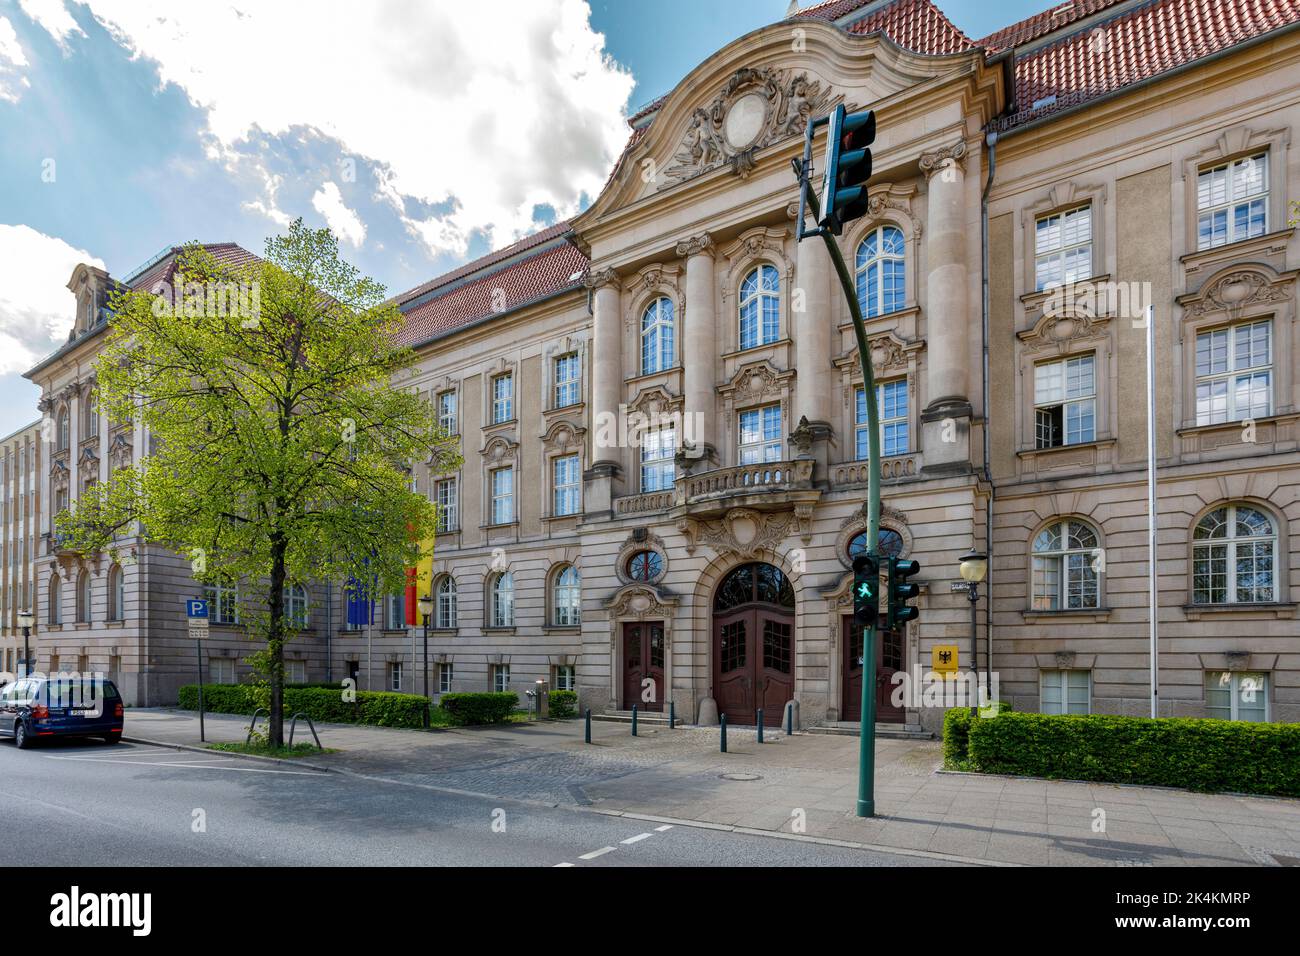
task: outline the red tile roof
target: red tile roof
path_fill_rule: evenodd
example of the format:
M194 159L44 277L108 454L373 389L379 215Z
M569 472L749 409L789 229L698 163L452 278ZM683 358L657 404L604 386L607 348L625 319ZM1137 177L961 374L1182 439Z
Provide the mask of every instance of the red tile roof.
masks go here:
M864 11L864 16L847 24L847 31L861 35L883 33L899 46L927 55L944 55L972 49L975 45L931 0L893 0L887 4ZM832 0L828 3L797 12L796 18L811 18L835 21L867 6L870 0Z
M178 256L185 250L183 246L172 246L144 270L130 278L126 284L134 291L151 290L158 281L170 282L173 277ZM238 266L260 258L232 241L219 243L205 243L201 246L220 263Z
M1067 0L1053 7L1010 26L1001 29L978 41L977 45L992 51L996 51L1023 45L1127 0Z

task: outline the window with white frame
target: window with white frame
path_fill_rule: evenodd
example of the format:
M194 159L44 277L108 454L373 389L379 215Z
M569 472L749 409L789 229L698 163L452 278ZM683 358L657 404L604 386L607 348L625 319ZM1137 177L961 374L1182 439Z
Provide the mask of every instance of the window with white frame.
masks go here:
M575 674L576 670L573 665L556 665L553 669L553 689L563 691L572 691L576 690L576 678Z
M435 592L436 596L435 605L435 627L441 629L452 629L457 627L457 589L456 582L449 574L440 579Z
M1193 537L1193 604L1230 604L1269 603L1276 600L1275 579L1277 556L1277 530L1272 519L1260 509L1246 505L1234 504L1217 508L1206 514L1196 525Z
M438 522L437 527L439 532L449 532L459 529L458 496L458 488L457 479L453 477L439 480L435 483L435 493L438 512Z
M905 243L902 231L894 226L881 226L869 232L858 246L855 261L855 286L860 307L865 317L873 317L901 310L905 305Z
M389 630L402 630L406 627L405 604L405 594L394 594L386 597L384 603L385 608L384 621L384 629Z
M1089 354L1035 365L1035 447L1042 449L1095 441L1096 414L1095 354Z
M236 681L235 661L234 657L209 657L208 676L209 682L219 684L232 684Z
M513 467L505 467L493 470L490 474L491 490L491 524L498 525L511 523L514 519L513 496Z
M492 674L493 690L500 693L508 691L510 682L510 666L506 664L492 665Z
M739 463L743 465L779 461L782 455L782 436L781 409L779 403L757 408L743 410L738 414L739 434Z
M285 586L283 593L284 606L286 616L293 626L301 630L308 626L308 597L306 588L301 584Z
M578 353L571 353L555 358L554 363L554 408L562 408L578 404L580 400L580 359Z
M110 604L109 613L109 621L125 621L125 577L123 568L115 563L110 570L109 587Z
M676 443L674 427L665 427L644 432L640 437L640 488L643 493L671 489L675 479L675 463Z
M439 428L447 435L458 435L457 412L457 393L453 391L445 391L437 394L437 411Z
M552 624L558 627L570 627L579 625L581 614L581 593L579 572L574 566L568 565L555 575L552 590Z
M452 683L454 679L454 665L451 663L443 663L439 665L439 693L452 693Z
M235 625L239 623L237 586L223 583L216 583L205 587L205 596L208 602L210 623L220 625Z
M285 663L285 682L291 684L301 684L306 683L307 677L306 662L301 660L287 660Z
M1035 261L1036 289L1040 291L1050 286L1063 285L1089 278L1092 273L1091 205L1084 205L1074 209L1038 218L1035 224Z
M495 424L509 421L513 419L513 377L510 372L493 377L491 381L492 395L492 410L491 423Z
M513 577L510 572L504 572L499 574L492 580L490 588L490 621L492 627L502 628L514 626L514 596Z
M905 378L876 384L877 409L880 417L881 431L881 454L885 456L905 454L909 449L909 412L907 382ZM855 389L855 458L865 460L868 456L868 440L865 389L860 386Z
M60 451L67 450L70 444L70 421L68 413L66 409L59 411L57 422L57 441L56 450Z
M1090 714L1090 686L1091 674L1089 670L1068 669L1066 670L1045 670L1040 673L1040 712L1044 714Z
M674 308L671 300L666 297L660 297L645 308L641 321L641 374L647 374L662 371L673 366L674 358Z
M580 497L581 479L578 454L556 457L552 459L554 511L554 516L564 516L577 514L581 509Z
M1055 522L1042 530L1033 542L1032 573L1032 609L1038 611L1075 610L1098 608L1100 604L1099 576L1100 556L1097 532L1083 521L1068 519Z
M1197 184L1198 250L1205 250L1267 233L1269 181L1267 153L1259 153L1252 156L1221 164L1199 171Z
M1207 717L1218 719L1240 721L1265 722L1269 721L1268 704L1268 675L1263 673L1223 672L1206 672L1205 693Z
M402 689L403 673L403 664L400 662L393 662L389 664L389 689L394 692L400 692Z
M780 337L779 277L776 268L769 264L763 264L750 271L742 281L739 292L739 344L741 349L747 349L774 342Z
M1198 425L1208 425L1269 416L1272 412L1272 322L1266 320L1204 331L1196 335L1196 409Z

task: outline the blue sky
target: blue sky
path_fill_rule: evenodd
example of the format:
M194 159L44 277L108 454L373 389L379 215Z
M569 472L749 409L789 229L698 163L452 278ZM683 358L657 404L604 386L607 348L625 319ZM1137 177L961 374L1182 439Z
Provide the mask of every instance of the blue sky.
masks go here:
M321 0L308 4L244 0L236 8L209 0L0 0L0 323L0 436L36 418L35 391L19 374L66 336L73 303L64 286L76 261L102 262L115 276L125 274L167 245L192 239L236 241L255 251L295 215L336 229L348 259L398 293L591 202L627 135L622 116L670 89L689 71L731 39L784 17L789 0L508 0L494 5L392 0L384 4ZM975 38L1051 5L1043 0L939 0L957 26Z

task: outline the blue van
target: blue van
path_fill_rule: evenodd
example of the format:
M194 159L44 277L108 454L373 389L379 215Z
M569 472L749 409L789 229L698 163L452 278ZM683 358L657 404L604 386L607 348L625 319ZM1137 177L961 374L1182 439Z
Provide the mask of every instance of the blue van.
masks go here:
M20 679L0 689L0 733L12 735L18 748L27 750L40 738L57 736L99 737L111 744L120 741L124 722L124 710L121 696L112 681L63 675L51 677L29 677Z

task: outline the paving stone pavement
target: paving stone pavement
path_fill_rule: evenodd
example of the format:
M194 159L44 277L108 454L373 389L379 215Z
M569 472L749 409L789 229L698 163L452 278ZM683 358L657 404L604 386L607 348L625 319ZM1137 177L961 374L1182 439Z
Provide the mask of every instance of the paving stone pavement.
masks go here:
M1283 865L1300 856L1300 800L1195 793L1169 789L944 773L938 741L878 740L876 747L876 817L856 817L858 739L854 737L767 732L761 746L753 729L728 728L729 753L719 753L718 728L643 727L634 739L627 724L593 722L593 745L583 743L582 721L544 722L504 727L424 731L345 725L318 726L323 744L340 752L310 758L313 764L401 782L571 806L583 806L952 855L995 863L1041 865ZM169 709L130 709L126 735L166 743L198 745L197 714ZM207 741L243 740L248 718L207 715Z

